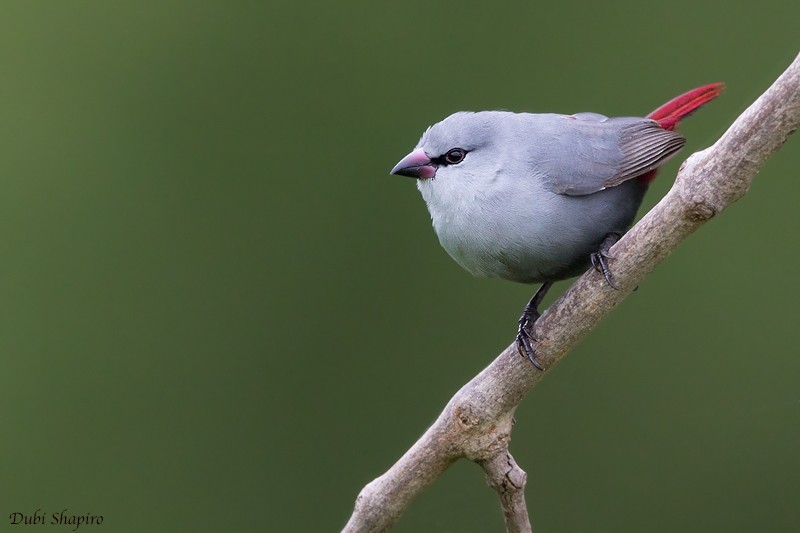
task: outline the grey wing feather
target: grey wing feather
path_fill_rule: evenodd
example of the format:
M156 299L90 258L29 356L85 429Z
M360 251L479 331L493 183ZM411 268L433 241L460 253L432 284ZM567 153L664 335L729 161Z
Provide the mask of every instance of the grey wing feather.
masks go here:
M547 120L560 120L547 130L555 132L538 146L536 167L544 174L544 179L549 189L556 193L576 196L589 194L617 185L648 172L663 164L685 144L685 138L678 133L664 129L653 120L642 118L610 118L592 113L580 113L572 116L550 115Z

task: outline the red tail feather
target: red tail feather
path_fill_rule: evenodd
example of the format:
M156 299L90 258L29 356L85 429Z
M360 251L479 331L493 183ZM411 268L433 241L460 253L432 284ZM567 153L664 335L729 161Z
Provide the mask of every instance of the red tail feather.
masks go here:
M673 131L681 119L687 116L703 105L717 97L724 90L724 83L714 83L699 87L677 97L663 105L648 115L648 118L654 119L665 129Z
M699 87L679 96L664 104L648 115L648 117L658 122L660 126L667 130L675 130L681 119L689 115L703 105L717 97L724 90L724 83L714 83ZM657 173L658 169L654 169L636 178L643 184L647 184L654 179Z

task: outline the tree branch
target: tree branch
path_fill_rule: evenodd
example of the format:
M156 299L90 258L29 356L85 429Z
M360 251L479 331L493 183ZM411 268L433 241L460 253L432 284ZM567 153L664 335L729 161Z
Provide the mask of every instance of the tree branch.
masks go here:
M480 465L487 474L487 483L497 491L503 512L507 531L511 533L531 533L531 527L524 495L524 489L527 479L527 475L518 465L506 448L488 459L479 461Z
M611 249L616 290L609 287L601 275L592 269L577 280L575 284L545 312L535 327L538 359L547 370L558 362L691 233L746 193L758 170L800 125L800 59L799 55L773 85L734 122L728 130L712 147L692 155L684 162L670 192ZM353 514L344 528L345 532L382 532L393 525L413 499L455 461L463 457L476 462L485 469L489 484L499 492L508 531L531 531L523 493L526 477L508 451L514 411L523 398L545 375L517 353L516 344L511 344L485 369L457 392L431 427L388 471L365 486L357 498Z

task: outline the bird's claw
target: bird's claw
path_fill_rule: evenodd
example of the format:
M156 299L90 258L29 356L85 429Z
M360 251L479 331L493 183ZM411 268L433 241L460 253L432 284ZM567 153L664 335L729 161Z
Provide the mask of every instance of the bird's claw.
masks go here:
M538 370L544 370L536 358L535 352L533 345L537 340L532 332L533 325L539 317L538 314L531 317L524 316L520 318L518 332L516 338L517 348L521 356L526 357Z
M602 242L598 251L590 255L591 265L597 272L602 273L609 286L616 290L617 288L613 282L613 279L608 264L607 259L614 259L609 253L611 248L621 237L621 235L616 233L609 233Z
M590 258L592 266L597 272L602 273L609 286L616 290L617 288L613 282L613 279L608 264L607 259L613 258L603 250L590 254Z

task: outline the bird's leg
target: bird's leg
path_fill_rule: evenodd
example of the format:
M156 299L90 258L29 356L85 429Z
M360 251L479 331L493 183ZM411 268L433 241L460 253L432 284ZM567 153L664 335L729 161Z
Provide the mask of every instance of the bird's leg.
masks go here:
M539 370L543 370L536 358L533 344L537 339L533 336L532 329L535 323L541 315L538 310L539 305L548 291L553 285L553 281L548 281L542 284L526 306L518 322L518 333L516 337L516 341L518 350L523 357L527 357L534 366Z
M602 273L608 285L615 289L617 289L612 280L611 273L606 260L612 258L609 254L610 248L621 238L621 234L617 233L608 233L602 242L598 251L590 255L591 263L594 269L598 272Z

